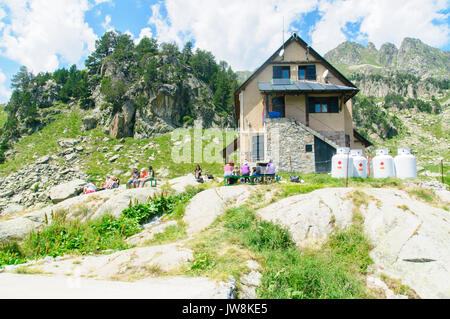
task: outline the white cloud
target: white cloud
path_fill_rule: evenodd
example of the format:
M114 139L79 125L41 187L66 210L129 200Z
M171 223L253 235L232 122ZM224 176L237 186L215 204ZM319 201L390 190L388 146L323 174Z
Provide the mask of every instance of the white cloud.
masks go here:
M6 86L6 77L4 73L0 70L0 103L2 103L6 102L10 99L11 93L11 92Z
M111 24L111 20L112 20L110 15L106 15L105 17L105 21L102 23L102 27L106 30L109 31L113 29L113 27L111 27L110 22Z
M155 28L155 36L161 41L175 41L180 48L186 41L194 39L196 47L211 51L220 60L226 60L237 70L246 69L251 70L262 64L282 43L282 20L284 15L286 26L305 25L302 20L304 14L319 9L321 16L316 25L309 31L312 39L312 45L319 53L324 54L342 42L348 40L347 23L360 24L360 29L353 35L356 40L361 42L367 39L379 47L386 42L391 42L399 46L405 37L415 37L433 46L442 47L449 42L449 25L445 22L448 16L438 12L448 8L450 0L277 0L249 0L245 1L233 0L198 0L194 1L182 0L166 0L151 6L152 15L148 23ZM442 21L442 25L436 25L433 21ZM168 17L162 14L163 5Z
M95 5L97 5L103 3L112 2L112 0L94 0Z
M79 63L81 58L95 49L95 41L97 37L92 30L84 20L84 14L89 8L89 0L2 0L2 4L9 9L10 23L4 25L0 33L0 47L4 56L22 65L26 66L34 72L47 71L54 71L62 61L71 64Z
M165 0L165 6L168 18L164 19L161 13L161 4L156 4L151 7L152 15L148 22L157 30L155 36L161 41L175 41L181 48L187 40L195 39L195 47L213 52L218 60L225 60L237 70L248 69L252 70L265 61L282 43L282 24L284 15L286 27L295 21L299 21L303 14L313 10L317 4L318 0L269 0L265 1L255 0L242 1L238 0L199 0L195 1L179 0Z
M390 0L337 0L331 3L327 1L320 1L319 10L323 15L312 31L312 46L320 53L325 53L347 39L344 31L347 23L361 22L357 40L364 39L374 43L378 48L383 44L390 41L399 47L404 37L411 37L418 38L430 45L438 47L446 45L449 41L449 27L447 23L436 25L432 21L439 21L444 22L449 16L438 12L447 9L449 4L449 0L398 0L394 1Z
M150 38L154 37L153 36L152 32L150 28L142 28L140 32L139 37L134 40L134 42L136 45L145 37Z

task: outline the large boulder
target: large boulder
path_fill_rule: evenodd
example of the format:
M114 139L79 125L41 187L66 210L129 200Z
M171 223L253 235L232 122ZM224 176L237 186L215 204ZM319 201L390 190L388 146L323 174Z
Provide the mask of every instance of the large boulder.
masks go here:
M187 232L188 236L193 236L212 224L216 218L226 210L229 206L239 206L245 203L245 201L251 196L251 187L243 185L232 187L227 187L215 188L204 191L194 196L187 207L183 219L187 226Z
M374 271L388 275L389 277L401 279L404 284L412 288L422 298L450 298L450 248L450 219L447 211L413 199L406 192L393 189L368 189L358 190L367 194L368 201L367 205L361 205L360 210L364 218L364 229L374 248L369 254L374 262ZM263 219L276 223L288 229L293 239L299 247L319 247L334 230L347 228L352 222L352 212L354 207L350 195L356 189L338 189L330 188L315 191L309 194L290 197L268 206L258 211L259 216Z
M336 226L342 229L348 227L352 222L352 211L353 205L351 199L346 198L351 191L351 189L323 189L307 194L289 197L266 207L258 211L258 215L264 220L276 223L287 228L290 232L293 239L299 248L312 247L319 247L335 229Z
M108 198L104 198L102 203L100 207L92 214L91 218L97 218L102 216L106 214L110 214L117 218L119 218L125 209L129 208L130 203L133 205L137 203L144 203L148 202L149 198L157 192L156 188L145 187L114 192ZM105 192L101 192L100 194Z
M73 147L81 142L81 140L79 139L68 138L64 138L59 140L58 139L58 144L63 148Z
M87 116L82 119L83 125L83 129L84 131L88 131L93 129L97 126L98 122L98 119L94 116Z
M22 217L18 218L12 219L0 223L0 241L17 240L24 238L27 235L34 230L35 230L42 226L43 224L26 217Z
M82 187L87 183L79 178L68 183L62 184L54 187L50 189L50 198L52 202L56 204L61 202L67 199L77 196L82 193Z

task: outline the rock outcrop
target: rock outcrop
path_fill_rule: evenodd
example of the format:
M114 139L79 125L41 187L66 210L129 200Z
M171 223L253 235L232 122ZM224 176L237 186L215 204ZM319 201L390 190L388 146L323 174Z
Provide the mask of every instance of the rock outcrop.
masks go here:
M227 207L234 206L241 206L250 196L251 192L251 188L247 186L241 185L242 186L216 188L207 190L200 193L194 197L186 208L183 220L187 224L186 230L189 237L193 236L212 224L217 217L224 212Z
M49 194L49 196L53 203L57 204L67 199L80 195L82 192L82 187L87 184L85 180L77 179L64 184L58 185L50 189Z
M24 168L5 177L0 179L0 216L19 212L19 209L11 210L14 207L20 206L24 208L28 208L40 204L45 205L50 199L50 191L53 189L52 196L58 202L77 193L78 186L82 184L81 182L87 180L87 175L75 167L62 166L57 163L50 156L45 156L37 160L35 164L29 165ZM55 187L69 181L74 181L77 180L77 185L71 185L70 190L63 187L52 189ZM78 152L73 148L74 153Z
M402 282L415 290L421 298L450 298L450 290L450 269L450 217L448 212L413 199L404 191L380 188L380 189L362 189L371 199L367 206L362 205L360 209L364 217L364 228L374 247L370 254L375 264L376 271L387 275L393 278L401 278ZM313 247L318 248L326 239L331 232L337 229L344 229L351 224L353 205L349 196L355 190L347 189L321 189L305 195L294 196L280 201L258 211L262 219L274 222L288 229L299 247Z
M343 188L341 189L321 189L309 194L290 197L268 206L258 211L258 215L264 220L280 224L288 228L294 241L299 248L312 247L319 247L336 228L346 229L352 222L352 210L353 206L351 198L345 198L352 192L348 189Z

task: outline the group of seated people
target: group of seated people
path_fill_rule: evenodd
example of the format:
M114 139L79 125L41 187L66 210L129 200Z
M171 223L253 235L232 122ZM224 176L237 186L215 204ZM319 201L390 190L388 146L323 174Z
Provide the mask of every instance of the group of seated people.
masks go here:
M127 184L127 188L135 188L144 187L147 182L153 180L154 180L155 174L154 170L153 170L152 166L148 166L148 172L146 168L143 168L140 173L136 166L133 170L132 177L128 180Z
M251 169L247 160L240 168L232 162L226 164L224 168L224 175L226 184L235 184L239 178L237 177L242 177L242 182L250 183L250 176L255 177L262 177L261 181L266 181L276 176L276 168L274 163L270 160L266 167L265 172L262 166L257 166ZM127 182L126 189L144 187L148 181L154 180L155 176L155 172L150 165L148 169L144 168L139 172L138 168L134 167L131 178ZM88 184L83 187L83 193L88 194L107 189L114 189L119 187L120 181L117 177L107 174L105 182L101 184L100 188L96 188L92 181L89 181ZM196 180L201 183L203 183L202 171L201 166L197 164L194 172Z
M133 169L132 177L128 181L126 185L127 188L133 188L144 187L144 185L155 177L155 173L151 165L147 168L149 169L143 168L140 173L139 170L136 168ZM88 194L108 189L114 189L118 188L120 184L120 180L115 176L108 174L107 173L105 182L102 183L98 189L91 180L83 187L83 193Z
M100 187L98 189L95 185L92 181L93 180L89 180L87 184L83 187L83 192L84 194L88 194L108 189L114 189L118 188L120 184L120 180L115 176L108 174L107 173L106 177L105 182L101 183Z
M233 184L237 182L238 178L232 178L235 177L242 177L242 182L249 183L250 181L250 176L255 177L261 177L261 181L267 181L275 177L276 173L276 167L274 163L270 160L265 169L261 166L257 166L252 168L250 173L250 167L248 161L245 161L243 165L239 168L238 166L231 162L226 164L224 168L224 175L226 184Z

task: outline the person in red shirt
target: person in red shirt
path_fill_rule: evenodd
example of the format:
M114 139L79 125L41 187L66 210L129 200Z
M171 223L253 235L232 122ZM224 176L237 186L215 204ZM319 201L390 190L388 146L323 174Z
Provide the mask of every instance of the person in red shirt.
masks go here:
M139 187L143 188L146 182L150 181L150 180L154 179L155 175L155 173L152 167L153 166L149 166L149 172L147 172L145 168L142 169L141 176L139 180Z

